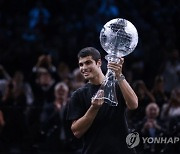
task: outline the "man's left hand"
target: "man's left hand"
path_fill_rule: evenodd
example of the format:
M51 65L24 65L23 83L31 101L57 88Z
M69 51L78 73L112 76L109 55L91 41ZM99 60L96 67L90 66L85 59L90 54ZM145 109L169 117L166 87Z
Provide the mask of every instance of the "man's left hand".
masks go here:
M117 78L122 74L122 67L124 62L124 58L120 58L120 61L118 63L114 62L109 62L107 66L107 68L113 70L114 71Z

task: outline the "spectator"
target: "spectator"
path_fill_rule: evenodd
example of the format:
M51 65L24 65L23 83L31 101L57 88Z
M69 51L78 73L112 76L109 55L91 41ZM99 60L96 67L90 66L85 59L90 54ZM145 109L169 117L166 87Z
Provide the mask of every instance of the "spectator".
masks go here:
M34 96L34 102L29 111L28 116L28 122L27 120L28 125L30 140L29 138L30 142L29 144L34 146L36 147L38 143L39 142L43 140L40 136L41 136L40 127L40 120L41 112L43 111L43 107L46 105L51 104L52 101L53 103L54 97L54 87L56 83L56 80L52 77L51 73L49 73L47 69L43 68L39 68L37 74L35 81L32 84L32 88Z
M158 105L154 102L152 102L148 104L146 108L146 115L143 121L139 123L139 128L142 136L149 137L159 137L165 135L165 131L166 131L161 123L158 118L159 114L159 110L160 112ZM144 143L143 146L143 152L145 152L149 154L152 153L160 153L161 149L162 149L162 145L158 144L151 143L153 144Z
M2 65L0 65L0 98L2 99L3 94L4 96L5 88L8 82L11 78L10 76Z
M80 71L79 68L78 68L74 69L74 70L72 74L74 74L72 76L72 80L71 84L72 88L71 91L74 92L72 91L76 90L84 85L85 85L85 80Z
M32 89L29 83L24 81L24 76L23 72L19 71L16 71L12 79L12 83L14 88L14 92L15 96L20 95L18 94L24 92L24 93L26 97L26 101L27 105L32 105L34 101L34 97L33 94Z
M44 68L39 68L37 74L36 78L32 86L35 99L35 105L38 106L40 105L41 106L46 102L52 102L54 100L54 96L53 92L56 81L48 70Z
M69 66L68 67L67 63L63 62L60 62L58 66L58 70L57 71L59 77L59 81L60 80L64 82L69 85L70 80L71 76L71 74Z
M162 110L161 117L164 122L166 125L168 129L168 135L171 137L180 137L180 105L180 88L176 88L172 90L168 103L164 104ZM179 153L180 149L179 145L176 142L176 144L169 146L167 146L165 150L168 152L166 153Z
M0 109L0 152L4 151L2 150L3 148L3 140L1 138L1 133L5 124L3 113Z
M164 104L162 110L161 117L163 120L168 122L167 118L168 119L170 120L172 118L179 117L180 115L180 88L176 88L172 90L169 101L167 102L169 103Z
M127 114L129 118L128 119L130 126L131 127L139 121L143 120L143 119L145 115L145 109L147 105L151 102L154 102L155 100L154 96L151 93L146 86L144 82L145 81L139 80L138 80L134 82L133 87L134 90L137 95L139 104L138 108L135 110L131 110L133 111L128 110Z
M2 130L5 124L4 117L2 111L0 109L0 136L2 131Z
M43 109L41 113L40 119L41 131L42 134L42 131L45 137L45 141L43 145L42 143L42 151L57 152L75 152L77 147L76 148L75 139L70 128L70 123L66 122L67 106L69 89L65 82L60 82L55 85L54 92L55 98L53 102L48 104L44 104Z
M24 139L27 133L26 117L25 113L27 106L27 101L24 89L22 87L18 87L19 85L18 86L14 84L13 79L11 82L10 80L6 86L5 92L2 98L2 103L1 108L4 115L4 119L6 123L4 126L2 133L3 147L3 152L7 152L11 153L17 152L17 153L22 151L23 143L24 143Z
M37 73L39 68L45 68L52 73L56 72L56 68L52 63L52 57L50 55L46 55L44 54L40 56L39 55L38 60L36 64L33 68L32 71L33 73Z
M174 87L179 87L180 85L180 67L179 50L177 49L172 49L172 52L170 54L169 60L168 58L166 62L165 61L164 68L163 75L165 83L165 91L170 94L171 90L172 91Z
M166 103L168 98L166 92L165 94L164 84L164 80L163 76L159 76L159 75L155 77L155 79L154 84L151 91L152 94L155 98L156 102L160 108L161 109L164 103Z

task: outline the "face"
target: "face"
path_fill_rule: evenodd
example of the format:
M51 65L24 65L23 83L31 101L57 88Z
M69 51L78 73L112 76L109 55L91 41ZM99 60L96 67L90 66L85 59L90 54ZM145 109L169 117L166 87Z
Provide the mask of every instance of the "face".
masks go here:
M91 56L86 56L88 57L79 58L79 66L81 74L83 75L86 80L92 80L98 76L101 66L101 62L100 59L97 63L95 60L93 60Z
M42 73L39 77L39 83L42 85L49 85L51 83L52 79L50 74L46 73Z
M68 89L62 85L60 85L55 91L55 97L59 99L65 100L68 96Z
M13 78L15 80L13 81L19 82L23 81L24 77L22 73L20 72L16 72Z
M153 105L150 107L149 108L146 114L147 114L148 117L153 119L157 117L158 115L158 110L156 106Z
M172 91L171 94L171 100L174 101L175 104L179 104L180 106L180 89L176 89Z

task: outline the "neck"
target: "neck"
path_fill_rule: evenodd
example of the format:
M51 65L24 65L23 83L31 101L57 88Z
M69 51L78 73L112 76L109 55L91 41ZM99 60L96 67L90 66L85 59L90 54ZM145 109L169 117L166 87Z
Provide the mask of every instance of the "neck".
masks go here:
M56 104L60 104L63 105L65 101L63 100L65 99L60 98L56 98L55 101Z
M104 80L105 78L104 73L103 75L102 70L96 77L88 81L91 83L97 85L101 84Z

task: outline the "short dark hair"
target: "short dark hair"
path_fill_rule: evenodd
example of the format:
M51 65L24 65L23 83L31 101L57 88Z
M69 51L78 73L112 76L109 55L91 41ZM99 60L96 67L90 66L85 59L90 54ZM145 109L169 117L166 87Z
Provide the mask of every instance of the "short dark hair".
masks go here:
M88 56L92 56L92 59L96 61L97 62L100 58L101 60L101 54L100 53L96 48L92 47L87 47L82 49L81 49L78 54L78 59L81 58L83 58Z

